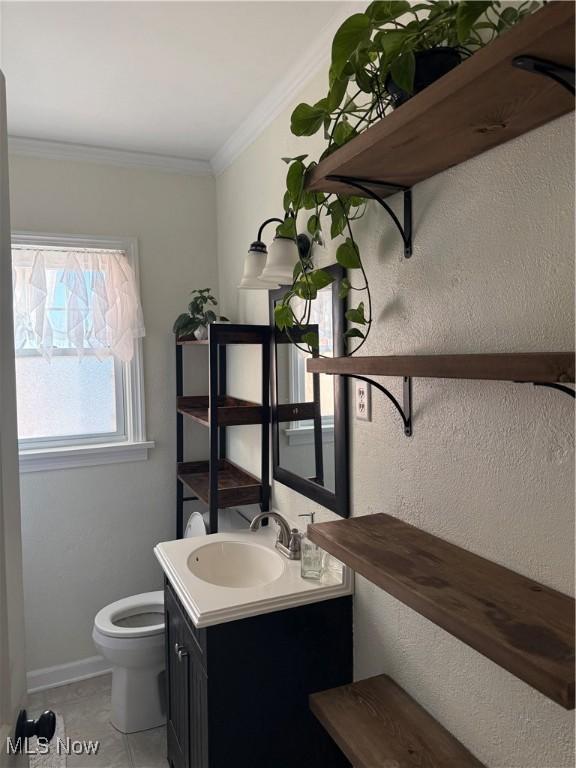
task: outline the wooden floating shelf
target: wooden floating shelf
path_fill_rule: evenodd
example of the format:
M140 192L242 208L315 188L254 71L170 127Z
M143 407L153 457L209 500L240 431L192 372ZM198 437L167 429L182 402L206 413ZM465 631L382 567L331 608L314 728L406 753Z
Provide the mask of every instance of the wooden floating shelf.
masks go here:
M264 408L259 404L228 396L222 396L218 398L217 409L217 426L227 426L253 424L262 424L264 417ZM181 396L177 398L177 411L207 428L210 424L209 396Z
M379 768L390 765L396 768L414 768L418 766L429 766L435 768L482 768L483 766L464 746L388 676L383 675L309 696L312 711L355 768Z
M329 553L390 594L567 709L574 709L574 599L386 514L376 514L345 520L308 526L308 537Z
M260 503L262 499L262 488L261 481L257 478L228 460L220 458L218 470L218 501L217 506L221 509L237 505L244 505ZM209 478L209 462L204 460L199 462L183 462L178 464L178 479L184 484L201 500L208 505L210 501Z
M409 355L393 356L322 358L308 359L307 370L315 373L412 377L550 383L570 383L575 381L575 355L571 352L548 352L544 353L512 353L445 355Z
M193 337L180 337L176 341L177 345L183 346L194 345L205 346L209 345L209 339L203 340L198 340Z
M357 189L329 179L330 176L345 176L405 187L409 187L574 110L574 97L563 87L547 77L526 72L512 65L513 58L522 55L529 55L574 68L574 32L575 6L573 2L551 2L499 37L427 88L329 156L313 170L307 190L362 195ZM378 193L383 197L395 193L377 186Z

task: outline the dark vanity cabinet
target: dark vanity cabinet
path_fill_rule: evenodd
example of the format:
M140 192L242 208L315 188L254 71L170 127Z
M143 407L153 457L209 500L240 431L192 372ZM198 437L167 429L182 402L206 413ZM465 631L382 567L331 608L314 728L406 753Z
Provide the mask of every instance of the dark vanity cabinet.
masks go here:
M170 585L166 583L165 595L168 704L167 740L168 760L172 768L340 768L350 765L309 709L309 694L345 684L352 681L352 597L348 596L199 629L194 627Z

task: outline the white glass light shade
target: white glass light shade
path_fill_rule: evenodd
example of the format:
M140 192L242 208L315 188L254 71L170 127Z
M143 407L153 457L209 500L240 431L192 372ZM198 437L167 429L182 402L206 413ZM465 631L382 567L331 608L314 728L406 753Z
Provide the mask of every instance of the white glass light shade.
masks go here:
M253 243L249 250L245 259L243 276L238 288L243 289L270 290L280 287L277 283L261 279L261 274L265 267L267 258L267 252L264 245Z
M297 245L294 239L284 237L276 236L271 245L265 267L261 276L263 280L276 282L282 285L291 285L293 282L293 270L299 260L299 254Z

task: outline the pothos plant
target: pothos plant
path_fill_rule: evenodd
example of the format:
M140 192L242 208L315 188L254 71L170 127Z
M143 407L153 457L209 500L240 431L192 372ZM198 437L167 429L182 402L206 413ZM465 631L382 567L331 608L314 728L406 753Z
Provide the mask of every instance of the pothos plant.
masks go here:
M194 289L191 293L192 299L188 306L188 312L180 314L174 323L173 330L177 337L193 335L199 329L205 327L218 320L227 321L226 317L217 315L211 307L216 307L218 303L212 294L210 288L204 289Z
M297 136L311 136L323 129L326 146L318 160L310 159L308 154L283 159L288 165L283 206L287 218L277 229L278 236L295 238L297 217L303 211L307 212L307 228L312 244L310 253L299 261L294 270L294 282L274 311L276 326L290 335L290 328L300 328L299 338L311 349L318 349L318 340L315 333L305 333L310 317L311 303L319 291L334 280L327 271L314 267L312 252L315 245L323 244L326 228L331 239L342 238L336 250L336 261L348 270L357 271L359 278L354 285L346 278L340 284L340 298L350 298L346 318L352 324L344 334L349 339L358 339L358 344L347 354L353 354L365 343L372 325L372 303L369 284L352 226L365 212L366 201L362 197L307 191L306 185L312 171L318 163L380 119L393 107L398 88L410 95L414 92L418 54L436 48L450 48L457 51L460 59L466 58L540 6L540 2L523 2L513 5L497 2L429 0L415 5L405 1L371 2L364 12L352 15L340 26L333 40L328 93L315 104L299 103L291 115L291 132ZM353 294L360 294L362 300L350 301ZM302 309L294 310L295 303ZM296 297L304 301L293 302Z

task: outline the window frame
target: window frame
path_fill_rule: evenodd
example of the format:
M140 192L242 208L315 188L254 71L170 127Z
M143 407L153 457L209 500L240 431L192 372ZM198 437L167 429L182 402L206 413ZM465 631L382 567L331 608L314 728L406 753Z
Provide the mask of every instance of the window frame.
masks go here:
M115 362L115 366L120 366L122 371L122 391L123 397L119 398L117 389L117 404L121 400L125 429L123 433L116 436L80 435L70 437L19 439L20 472L25 472L95 465L148 459L148 449L154 447L154 442L146 440L145 406L142 339L136 339L133 359L129 363ZM140 286L138 244L136 237L115 237L100 235L71 235L13 230L12 235L12 245L16 244L30 247L41 246L51 246L65 248L86 248L120 250L124 252L135 273L137 285Z

